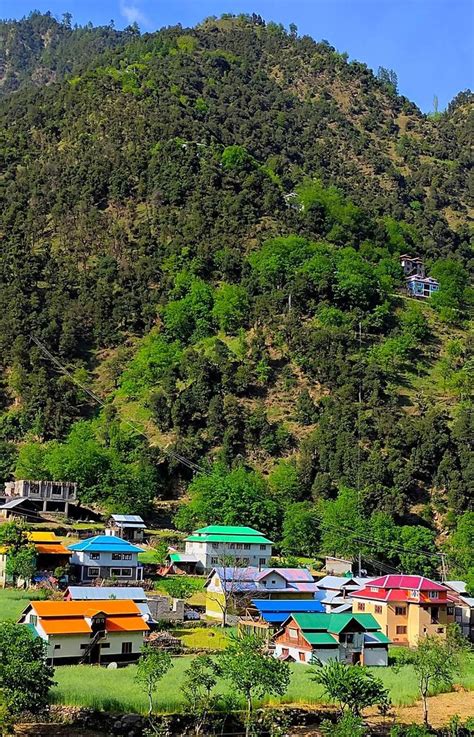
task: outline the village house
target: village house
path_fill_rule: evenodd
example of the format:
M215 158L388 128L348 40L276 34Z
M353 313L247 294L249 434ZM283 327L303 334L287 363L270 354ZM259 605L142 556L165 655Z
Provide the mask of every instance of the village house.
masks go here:
M36 558L36 567L38 571L49 571L53 572L58 568L63 568L69 565L71 554L67 548L62 543L60 538L53 532L32 531L27 533L28 540L34 545Z
M46 654L50 663L58 664L77 663L106 663L110 662L129 663L137 659L144 641L144 636L149 627L138 607L132 600L86 600L84 601L32 601L23 613L19 621L33 629L35 634L44 640L47 647Z
M421 277L425 277L425 268L423 260L418 256L413 257L407 254L402 254L400 257L400 262L405 276L408 277L414 275Z
M10 500L29 500L41 502L41 511L46 512L60 512L68 516L70 503L75 503L77 499L77 483L66 481L38 480L26 480L23 479L5 483L5 495L7 502Z
M448 599L446 587L425 577L409 575L388 575L374 579L363 588L352 593L353 609L354 614L365 613L372 614L381 627L382 631L393 643L415 647L420 637L433 634L445 636L447 623L454 613L452 603Z
M294 614L288 617L274 637L275 650L274 655L283 660L290 660L309 664L317 660L323 663L333 660L349 664L357 664L369 666L388 666L388 646L391 640L382 633L379 624L372 615L345 613L333 614L322 613Z
M272 542L266 538L263 534L252 528L231 526L212 525L207 527L195 530L185 541L185 553L187 557L187 562L195 561L197 565L196 572L211 571L215 566L231 565L230 560L241 566L253 566L259 568L267 567L272 554Z
M114 535L97 535L69 546L69 550L72 551L71 567L78 582L90 582L97 578L112 579L125 582L139 581L143 580L143 567L138 561L138 555L142 549Z
M246 567L242 568L229 566L225 567L217 567L211 571L205 584L206 594L206 615L211 618L223 619L223 611L231 602L233 613L242 615L253 598L280 599L313 599L318 590L310 571L305 568L272 568L260 570L256 567Z
M144 537L144 533L146 526L141 516L137 515L119 514L111 514L110 525L111 529L115 531L117 535L123 539L133 542L139 543L143 541Z
M469 641L474 643L474 597L470 596L466 589L466 582L454 580L443 582L448 589L448 599L454 608L454 614L452 619L459 627L462 633Z
M279 600L272 599L268 600L260 599L252 599L251 606L247 608L245 614L239 618L238 625L238 631L243 634L250 635L256 635L269 641L275 631L279 629L283 623L291 614L302 613L324 613L324 607L320 601L316 599L295 600L291 599Z
M353 576L344 576L328 575L317 581L318 590L323 594L321 601L324 606L327 613L348 611L352 611L352 603L351 594L367 585L373 579Z
M422 298L430 298L435 292L439 291L439 282L431 277L421 277L414 275L407 278L406 281L407 291L410 296Z

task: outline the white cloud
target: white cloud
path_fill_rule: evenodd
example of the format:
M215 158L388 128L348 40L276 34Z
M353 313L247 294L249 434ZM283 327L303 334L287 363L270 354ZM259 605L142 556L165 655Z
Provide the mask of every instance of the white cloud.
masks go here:
M146 27L150 27L151 23L149 19L139 8L134 2L128 3L123 0L121 0L120 5L120 10L121 14L126 20L130 25L136 22L139 26Z

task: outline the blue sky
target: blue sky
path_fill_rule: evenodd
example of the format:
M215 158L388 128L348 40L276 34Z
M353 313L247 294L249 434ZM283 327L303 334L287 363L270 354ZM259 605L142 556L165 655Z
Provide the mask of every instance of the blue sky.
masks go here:
M440 110L461 90L474 87L474 0L0 0L0 18L19 18L36 8L42 11L49 10L59 18L64 11L72 12L73 22L103 24L113 19L119 29L136 20L143 31L151 31L164 26L180 23L184 26L193 25L209 15L219 15L224 12L257 12L267 19L287 24L295 22L300 34L308 34L318 40L325 38L341 52L346 51L351 59L363 61L376 70L379 65L392 68L398 73L400 92L414 101L424 111L432 111L434 94L438 96Z

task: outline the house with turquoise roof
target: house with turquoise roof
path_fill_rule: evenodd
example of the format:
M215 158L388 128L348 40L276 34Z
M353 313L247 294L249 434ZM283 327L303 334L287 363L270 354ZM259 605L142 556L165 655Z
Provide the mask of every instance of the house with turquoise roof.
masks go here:
M348 664L357 664L369 666L387 666L389 639L381 630L381 626L371 614L334 613L299 613L293 612L283 623L274 636L275 649L274 654L279 659L309 664L318 661L323 663L334 660Z
M217 566L224 566L235 565L246 567L267 568L272 554L272 542L264 536L264 534L250 527L214 525L195 530L185 541L185 551L184 556L187 561L195 560L197 572L208 572Z
M138 559L138 554L144 551L141 548L115 535L98 535L68 546L68 550L72 551L71 564L75 577L78 582L90 583L98 578L111 579L122 582L133 582L143 580L143 568Z

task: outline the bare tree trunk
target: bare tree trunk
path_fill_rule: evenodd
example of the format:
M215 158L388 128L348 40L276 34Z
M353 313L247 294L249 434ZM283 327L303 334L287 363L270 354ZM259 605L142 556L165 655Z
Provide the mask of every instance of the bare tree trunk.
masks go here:
M152 691L150 688L148 691L149 708L148 709L148 716L151 717L153 709Z
M427 691L423 690L421 693L423 710L423 721L424 725L428 727L428 712L427 695Z
M247 699L246 721L245 726L245 737L249 737L250 736L250 732L252 712L252 700L251 696L248 696Z

